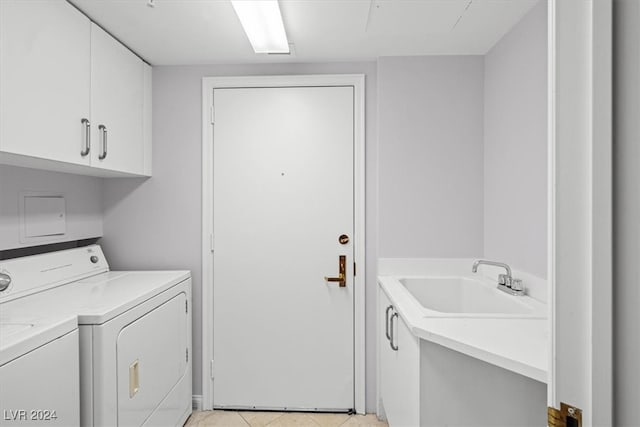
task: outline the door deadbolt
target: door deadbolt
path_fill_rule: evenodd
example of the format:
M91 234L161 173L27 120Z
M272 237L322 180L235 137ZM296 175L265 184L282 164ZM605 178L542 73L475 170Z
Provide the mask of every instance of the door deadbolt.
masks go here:
M349 241L350 240L348 235L344 234L343 234L339 236L338 241L340 244L344 245L348 243Z

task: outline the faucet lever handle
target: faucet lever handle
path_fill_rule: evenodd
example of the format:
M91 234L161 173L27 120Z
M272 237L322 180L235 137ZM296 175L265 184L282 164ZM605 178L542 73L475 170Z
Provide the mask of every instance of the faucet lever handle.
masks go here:
M515 291L524 291L524 287L521 279L512 279L511 284L511 288Z
M510 282L508 285L508 279L507 281L508 276L505 274L499 274L498 279L498 283L501 285L510 286Z

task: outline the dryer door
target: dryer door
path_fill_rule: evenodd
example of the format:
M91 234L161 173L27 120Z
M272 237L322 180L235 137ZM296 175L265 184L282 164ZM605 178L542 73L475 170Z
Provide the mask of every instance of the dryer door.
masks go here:
M188 355L188 317L186 313L186 295L181 293L126 326L121 330L117 340L118 404L118 426L140 426L150 416L175 385L186 374Z

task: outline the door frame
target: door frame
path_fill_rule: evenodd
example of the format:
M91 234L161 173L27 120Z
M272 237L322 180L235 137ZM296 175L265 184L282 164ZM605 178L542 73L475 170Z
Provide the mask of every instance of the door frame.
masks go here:
M582 409L584 425L612 425L612 312L612 22L612 0L548 0L548 296L550 349L549 354L548 405L558 407L561 401Z
M202 409L209 410L213 408L213 375L215 368L213 361L213 254L214 243L213 232L213 126L214 119L213 92L216 88L285 87L317 87L350 86L354 88L354 255L358 273L354 278L354 407L358 414L365 414L365 279L366 273L365 252L365 74L328 74L322 75L229 76L221 77L204 77L202 81L202 393Z

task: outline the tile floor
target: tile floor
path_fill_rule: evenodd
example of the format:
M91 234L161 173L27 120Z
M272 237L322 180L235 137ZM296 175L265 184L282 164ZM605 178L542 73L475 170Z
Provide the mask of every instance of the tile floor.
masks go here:
M362 415L353 415L329 413L311 413L291 412L287 413L275 412L253 412L215 411L195 411L187 421L185 427L221 426L228 427L292 427L296 426L307 427L387 427L388 423L378 420L374 414Z

